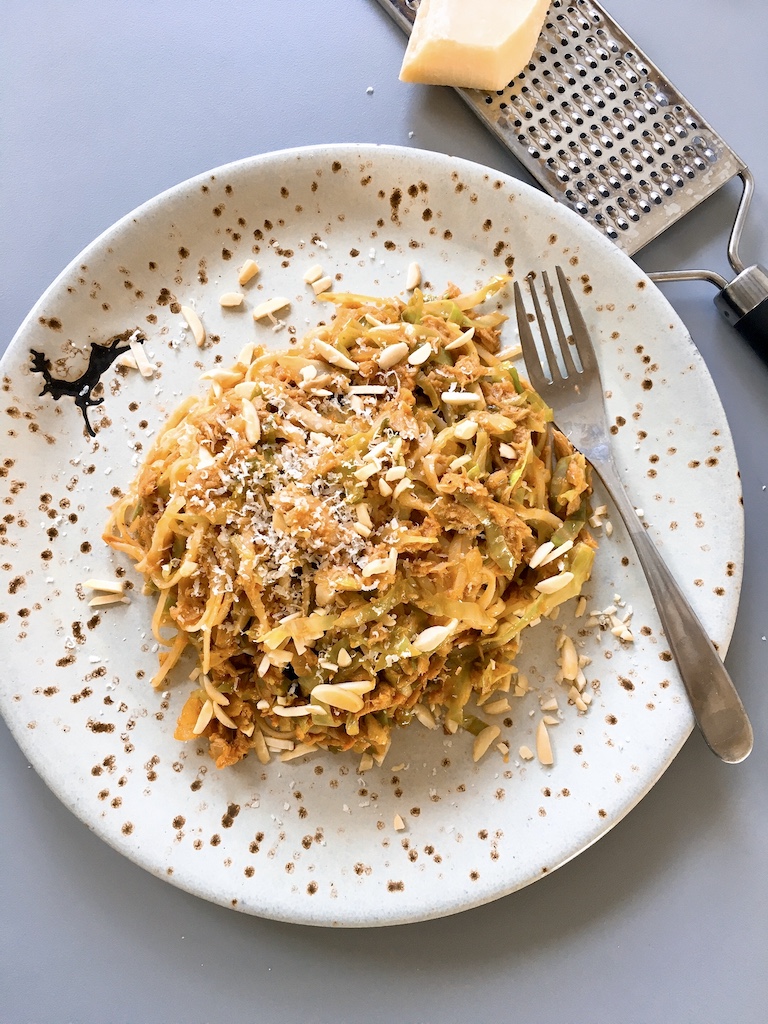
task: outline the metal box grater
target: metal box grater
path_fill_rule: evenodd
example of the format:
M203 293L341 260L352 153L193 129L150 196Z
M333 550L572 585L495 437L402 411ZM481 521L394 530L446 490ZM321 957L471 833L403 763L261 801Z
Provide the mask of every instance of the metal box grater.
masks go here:
M730 283L712 271L676 271L653 275L656 280L705 279L720 289L715 304L764 359L768 360L768 272L761 266L745 267L738 255L738 245L753 189L753 178L745 164L600 5L592 0L553 0L536 48L526 69L504 89L491 94L477 90L457 89L458 94L549 194L571 207L630 255L636 252L736 176L742 177L744 190L728 248L729 259L738 276ZM405 32L410 33L418 8L418 0L378 0Z

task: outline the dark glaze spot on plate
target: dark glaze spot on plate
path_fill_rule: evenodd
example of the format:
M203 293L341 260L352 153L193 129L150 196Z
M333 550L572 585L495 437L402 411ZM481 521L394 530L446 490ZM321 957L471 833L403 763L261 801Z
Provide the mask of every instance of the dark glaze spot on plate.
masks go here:
M100 382L100 378L118 357L129 350L127 339L135 332L126 330L123 334L113 337L105 346L92 341L87 369L80 376L71 381L55 377L51 374L51 362L43 353L30 349L33 371L42 374L45 382L40 395L50 394L55 401L64 396L72 397L76 405L82 413L86 429L92 437L96 436L88 417L88 409L100 405L104 402L104 396L94 397L94 392ZM139 334L136 339L143 343L144 338Z
M394 188L390 196L391 219L394 223L399 224L399 210L403 196L400 188Z
M47 327L52 330L59 331L62 329L62 323L58 318L52 317L47 319L43 316L38 319L40 324Z
M114 723L99 722L89 719L86 726L94 733L113 733L115 729Z
M389 892L401 892L405 890L404 882L400 881L394 881L390 880L387 887Z

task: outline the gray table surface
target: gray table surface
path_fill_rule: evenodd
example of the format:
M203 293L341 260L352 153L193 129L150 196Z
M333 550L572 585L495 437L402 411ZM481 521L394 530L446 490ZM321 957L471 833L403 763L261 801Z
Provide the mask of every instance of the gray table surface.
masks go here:
M665 287L709 366L729 417L742 474L746 523L746 563L740 611L727 663L755 725L756 751L738 768L718 763L695 733L647 799L597 845L539 883L494 904L444 920L389 929L339 932L277 924L212 906L144 873L97 839L50 794L0 722L0 1023L41 1022L398 1021L428 1024L471 1020L619 1024L635 1022L763 1024L768 1018L768 799L766 663L768 659L768 465L768 371L718 318L706 284ZM0 349L5 347L36 298L77 252L112 222L154 194L196 173L246 155L305 144L350 141L390 143L448 152L523 177L513 158L484 131L451 90L405 86L396 79L405 39L373 0L211 2L40 0L33 4L4 4L0 34ZM743 248L746 258L768 262L768 137L766 125L768 8L745 0L609 1L610 10L755 171L758 191ZM643 252L638 262L647 270L702 265L727 273L725 244L739 189L733 184Z

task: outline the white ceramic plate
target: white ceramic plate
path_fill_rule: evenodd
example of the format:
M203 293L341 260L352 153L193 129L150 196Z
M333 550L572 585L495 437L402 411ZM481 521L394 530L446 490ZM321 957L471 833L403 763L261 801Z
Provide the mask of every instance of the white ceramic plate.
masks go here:
M494 750L475 766L468 736L446 736L415 724L397 736L385 767L357 775L357 758L326 755L264 768L252 758L220 773L196 746L173 741L173 727L187 687L182 683L159 695L148 684L156 660L149 634L150 602L134 590L132 604L93 612L81 585L89 576L108 577L130 565L99 541L108 503L130 479L155 430L181 397L199 388L200 371L228 361L252 338L280 347L330 312L301 280L307 266L319 262L340 288L378 294L402 291L410 261L422 266L427 290L453 281L468 289L513 263L517 276L561 263L571 275L598 345L619 466L666 557L715 641L725 650L735 621L741 577L743 528L737 468L727 423L711 379L679 319L635 264L564 207L512 178L446 156L393 148L351 145L295 150L245 160L186 182L143 206L102 235L67 268L32 310L3 360L2 555L2 710L22 749L56 795L100 836L144 868L199 896L246 912L294 922L344 926L392 924L445 915L495 899L539 878L586 848L621 818L661 776L691 730L692 718L636 559L619 521L610 539L602 531L588 605L633 607L633 645L566 617L530 633L521 660L537 691L517 702L502 731L513 752L508 763ZM91 344L139 326L161 371L154 381L112 367L103 375L104 403L90 412L97 436L90 438L71 397L39 396L44 378L31 369L30 348L46 354L57 377L77 378L87 364ZM592 707L579 716L555 683L554 631L564 624L593 660L587 669ZM532 746L541 701L556 693L563 721L550 729L556 764L547 769L517 757L520 745ZM293 299L281 333L255 324L247 308L279 293ZM252 255L261 266L241 312L221 309L218 295L237 288L237 268ZM207 328L210 344L198 351L177 310L181 303L195 305ZM517 340L512 322L504 327L510 344ZM408 827L394 831L396 813Z

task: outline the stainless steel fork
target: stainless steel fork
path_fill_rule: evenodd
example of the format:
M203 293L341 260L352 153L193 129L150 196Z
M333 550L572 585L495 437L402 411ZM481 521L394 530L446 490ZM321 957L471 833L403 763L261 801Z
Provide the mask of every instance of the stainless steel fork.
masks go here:
M601 379L595 351L582 315L561 267L556 270L572 338L582 369L577 367L547 273L541 273L564 370L560 368L532 277L529 281L532 300L551 379L546 376L534 339L518 282L514 284L515 305L522 350L529 379L534 388L553 408L557 426L586 457L606 487L627 528L650 587L672 655L686 689L698 727L711 750L727 763L738 763L748 756L753 746L753 732L747 714L722 661L696 615L648 535L626 493L613 459Z

